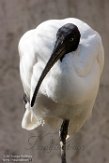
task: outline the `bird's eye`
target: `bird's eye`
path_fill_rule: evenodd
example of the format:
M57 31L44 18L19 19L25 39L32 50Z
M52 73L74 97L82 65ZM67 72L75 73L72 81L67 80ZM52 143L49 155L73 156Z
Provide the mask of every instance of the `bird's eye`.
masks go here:
M75 38L70 38L69 41L73 41L74 39Z

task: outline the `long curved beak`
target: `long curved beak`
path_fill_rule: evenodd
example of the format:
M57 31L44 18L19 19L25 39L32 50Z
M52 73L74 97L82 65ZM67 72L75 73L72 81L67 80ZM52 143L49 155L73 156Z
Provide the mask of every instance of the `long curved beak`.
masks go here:
M33 107L33 105L34 105L37 94L43 80L47 74L53 66L57 61L59 59L65 54L65 49L61 40L57 40L55 44L53 52L51 56L44 69L40 77L35 89L32 99L30 105L31 103L31 107Z

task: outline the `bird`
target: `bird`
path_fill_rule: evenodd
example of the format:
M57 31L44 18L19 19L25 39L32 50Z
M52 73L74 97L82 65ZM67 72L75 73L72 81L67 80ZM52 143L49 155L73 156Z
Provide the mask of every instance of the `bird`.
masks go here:
M26 32L21 38L18 45L18 49L20 58L20 65L19 63L21 81L23 86L24 94L23 98L25 103L25 112L23 116L22 123L22 128L29 130L33 130L39 126L43 126L46 124L54 128L59 128L59 133L61 149L61 153L62 163L66 163L66 140L68 135L70 136L74 134L80 130L80 129L89 118L91 116L93 107L97 96L100 84L100 81L104 65L104 51L102 39L99 33L82 20L75 18L66 18L62 19L55 19L47 20L38 25L35 29L32 29Z

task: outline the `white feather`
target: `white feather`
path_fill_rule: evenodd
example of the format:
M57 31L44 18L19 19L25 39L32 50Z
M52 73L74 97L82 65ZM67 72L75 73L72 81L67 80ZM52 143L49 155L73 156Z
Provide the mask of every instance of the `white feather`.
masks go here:
M30 130L35 128L46 123L52 126L58 126L58 123L62 121L62 119L70 119L69 133L73 133L77 131L84 123L88 119L91 114L92 110L97 94L100 82L100 79L103 68L104 62L104 54L102 42L100 35L95 31L88 25L82 21L78 19L72 18L60 20L52 20L46 21L41 24L35 29L31 30L24 34L19 43L20 65L20 73L24 91L31 100L33 94L39 78L44 68L52 53L53 48L55 43L57 30L62 26L67 23L71 23L76 24L81 34L81 38L79 46L77 50L66 55L65 56L62 62L58 61L52 68L43 81L36 99L36 102L33 108L30 108L29 102L28 104L29 110L27 107L23 118L22 125L23 128Z

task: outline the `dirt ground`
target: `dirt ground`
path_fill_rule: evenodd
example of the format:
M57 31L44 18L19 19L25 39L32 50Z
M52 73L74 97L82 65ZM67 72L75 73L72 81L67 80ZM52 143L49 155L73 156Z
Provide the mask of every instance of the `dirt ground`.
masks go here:
M60 162L60 156L59 145L58 132L54 132L48 127L43 128L39 127L39 128L35 130L30 132L26 131L21 128L21 122L24 111L24 107L22 99L23 91L20 79L19 72L19 58L17 48L19 40L23 33L30 29L35 27L44 20L56 18L75 17L79 18L85 21L101 34L103 40L105 52L105 65L99 92L94 108L92 117L84 126L79 133L69 140L67 148L67 157L68 163L73 163L71 162L80 163L109 163L109 62L109 53L108 55L109 49L109 0L94 0L96 1L88 0L76 0L78 1L70 0L4 0L0 0L0 158L1 162L13 162L12 158L18 158L17 162L21 162L21 158L28 159L22 162L30 162L32 157L32 163L42 163L46 162L51 163L55 163Z

